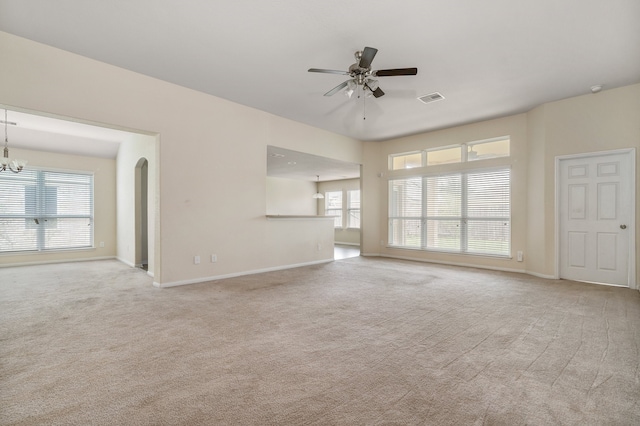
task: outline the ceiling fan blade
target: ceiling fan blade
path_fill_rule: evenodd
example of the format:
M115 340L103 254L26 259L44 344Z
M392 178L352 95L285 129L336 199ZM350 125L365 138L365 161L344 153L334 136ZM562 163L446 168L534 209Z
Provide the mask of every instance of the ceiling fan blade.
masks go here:
M331 96L333 95L347 86L350 80L348 80L335 87L323 95L326 96Z
M374 48L369 47L365 47L360 60L359 63L359 67L362 68L366 69L370 67L373 60L378 50Z
M336 70L320 69L315 68L311 68L307 71L309 72L324 73L336 74L345 75L349 75L349 73L345 71Z
M398 69L394 69L380 70L374 71L373 75L377 77L392 76L415 75L417 75L417 68L402 68Z

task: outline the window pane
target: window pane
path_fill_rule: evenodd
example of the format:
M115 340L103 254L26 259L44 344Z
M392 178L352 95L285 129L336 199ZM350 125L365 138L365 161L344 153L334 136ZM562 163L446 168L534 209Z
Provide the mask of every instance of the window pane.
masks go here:
M432 249L452 251L460 251L460 230L461 220L427 220L426 224L427 228L426 239L427 237L427 248Z
M347 192L348 200L348 211L347 228L360 228L360 190L351 190Z
M458 146L458 147L447 148L439 150L427 151L427 166L430 166L442 164L458 163L462 161L462 147Z
M348 192L348 208L353 209L359 209L360 207L360 190L351 190L349 191Z
M467 200L467 216L471 218L482 218L497 217L508 218L510 215L510 170L500 170L468 174L467 178L468 182Z
M348 225L349 228L360 228L360 210L350 210L349 212Z
M468 145L468 161L473 161L485 159L509 156L510 154L510 138L494 141L477 143Z
M0 252L9 252L20 251L37 250L37 232L36 227L27 226L24 218L0 218Z
M91 220L88 218L57 218L52 221L47 219L45 225L49 224L49 226L45 226L45 244L44 249L79 248L91 247L92 243L92 237Z
M400 155L394 155L390 156L391 160L391 170L411 169L410 168L422 167L422 155L421 151L416 153Z
M426 178L427 192L427 217L446 217L448 216L461 217L461 199L462 193L461 189L462 181L460 173L450 175L436 176Z
M420 248L422 244L421 231L422 233L421 219L412 219L408 220L404 219L391 219L389 225L389 246L396 246L414 248Z
M342 212L342 191L330 191L325 193L325 216L334 216L334 227L339 228L343 227Z
M389 201L390 217L422 217L422 177L396 180L389 180Z
M493 221L469 220L467 225L468 233L468 252L473 253L504 255L510 255L510 221Z
M330 192L326 192L325 197L325 209L342 209L342 191L332 191Z

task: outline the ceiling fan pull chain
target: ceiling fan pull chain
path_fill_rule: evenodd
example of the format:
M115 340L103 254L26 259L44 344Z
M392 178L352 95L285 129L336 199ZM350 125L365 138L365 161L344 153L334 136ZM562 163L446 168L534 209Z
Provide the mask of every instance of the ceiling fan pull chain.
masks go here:
M363 120L366 120L366 101L367 95L363 96ZM364 93L364 88L363 91Z

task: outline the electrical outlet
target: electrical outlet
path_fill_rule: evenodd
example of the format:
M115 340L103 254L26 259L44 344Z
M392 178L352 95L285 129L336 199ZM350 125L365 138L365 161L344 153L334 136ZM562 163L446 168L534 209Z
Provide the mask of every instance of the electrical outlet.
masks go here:
M100 242L99 245L100 248L104 248L105 246L105 242Z
M200 264L200 262L201 260L199 255L195 255L197 256L194 256L194 264Z
M213 263L217 262L217 256L216 254L212 254L210 258L211 263Z
M320 251L321 251L322 247L322 246L319 242L317 245L317 250Z
M523 252L521 251L517 251L517 260L518 262L522 262L523 260Z

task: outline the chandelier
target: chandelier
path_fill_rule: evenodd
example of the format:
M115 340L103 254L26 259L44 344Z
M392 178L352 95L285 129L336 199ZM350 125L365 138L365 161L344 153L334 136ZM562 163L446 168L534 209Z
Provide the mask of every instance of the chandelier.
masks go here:
M15 173L18 173L23 170L27 163L27 161L14 159L12 161L9 157L8 141L7 130L8 122L7 115L7 111L5 108L5 117L4 121L5 133L5 139L4 156L0 160L0 171L4 171L9 170ZM16 123L10 123L15 124Z

